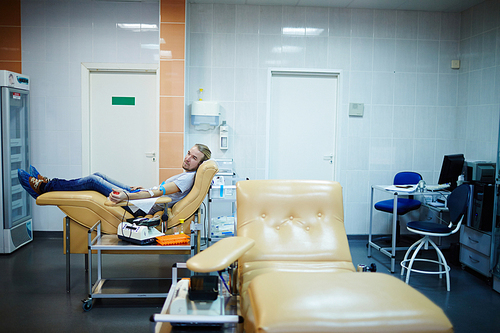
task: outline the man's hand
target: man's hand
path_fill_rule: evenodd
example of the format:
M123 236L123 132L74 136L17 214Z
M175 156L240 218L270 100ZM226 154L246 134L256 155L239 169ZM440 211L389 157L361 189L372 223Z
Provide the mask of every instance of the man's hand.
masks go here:
M115 204L120 202L126 199L126 194L121 190L113 189L113 191L109 194L108 199Z

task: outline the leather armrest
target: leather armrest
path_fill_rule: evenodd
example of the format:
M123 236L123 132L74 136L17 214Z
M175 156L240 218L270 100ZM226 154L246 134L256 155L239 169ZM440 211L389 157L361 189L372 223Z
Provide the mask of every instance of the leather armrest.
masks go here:
M254 246L255 242L254 240L246 237L240 237L236 236L234 237L224 238L191 258L186 262L187 268L194 272L205 273L219 271L223 270L233 263L252 247Z

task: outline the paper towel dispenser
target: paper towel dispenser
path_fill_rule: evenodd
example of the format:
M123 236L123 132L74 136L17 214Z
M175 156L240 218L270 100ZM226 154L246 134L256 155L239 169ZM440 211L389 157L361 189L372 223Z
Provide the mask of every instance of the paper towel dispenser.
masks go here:
M207 130L212 129L219 126L220 107L218 102L208 101L195 101L192 103L191 114L191 122L195 129L200 130Z

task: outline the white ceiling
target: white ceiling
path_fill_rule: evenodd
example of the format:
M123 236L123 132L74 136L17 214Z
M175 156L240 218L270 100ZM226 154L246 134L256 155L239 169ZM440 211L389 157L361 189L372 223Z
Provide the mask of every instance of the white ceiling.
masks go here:
M460 12L484 1L485 0L186 0L190 3L207 3L249 5L274 5L297 6L311 6L326 7L349 8L382 9L399 10L415 10L426 11L449 12Z

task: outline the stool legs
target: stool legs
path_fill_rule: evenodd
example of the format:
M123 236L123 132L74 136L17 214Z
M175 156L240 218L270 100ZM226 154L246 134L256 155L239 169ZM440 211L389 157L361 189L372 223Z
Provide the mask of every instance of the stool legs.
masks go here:
M450 269L444 256L438 246L431 240L429 236L426 236L416 242L408 249L402 262L401 263L402 270L401 271L401 277L404 273L405 269L407 270L405 283L409 285L410 274L412 271L425 274L438 274L441 279L444 272L446 275L447 291L450 291L450 282L449 273ZM426 249L428 244L432 246L436 252L439 260L433 260L417 258L416 257L418 253L424 245ZM434 263L438 265L438 271L427 271L419 270L412 268L415 261L424 261ZM416 247L411 259L408 259L410 252Z

